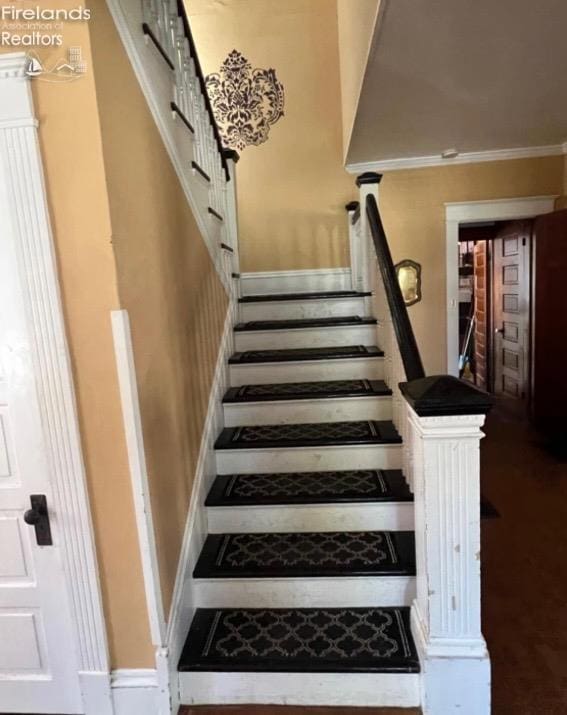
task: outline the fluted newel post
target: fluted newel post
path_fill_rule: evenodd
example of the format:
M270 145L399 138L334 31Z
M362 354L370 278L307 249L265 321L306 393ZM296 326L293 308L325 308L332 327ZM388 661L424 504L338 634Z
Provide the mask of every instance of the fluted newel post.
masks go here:
M480 473L479 444L483 434L480 429L490 406L489 396L452 376L434 376L400 384L400 388L406 402L407 439L412 458L408 466L415 499L415 517L417 596L412 606L412 630L419 653L422 671L422 706L424 715L488 715L490 711L490 662L486 644L481 632L480 593Z
M359 240L357 242L357 275L359 276L360 290L367 291L371 290L374 266L374 251L371 244L372 240L368 224L368 220L366 210L366 197L370 194L374 195L378 204L378 187L383 175L374 172L365 172L357 177L356 184L359 189L360 197L360 220L358 224L360 232Z

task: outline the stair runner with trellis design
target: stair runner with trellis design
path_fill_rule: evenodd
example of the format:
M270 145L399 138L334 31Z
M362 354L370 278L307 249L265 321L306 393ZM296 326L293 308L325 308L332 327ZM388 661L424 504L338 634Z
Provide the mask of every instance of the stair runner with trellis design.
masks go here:
M367 294L349 292L247 296L240 299L241 321L235 327L235 352L229 361L231 384L223 400L225 426L215 443L217 475L206 500L209 529L192 576L204 607L196 610L179 665L180 679L187 678L194 702L246 702L248 688L250 702L257 702L256 690L267 677L285 679L285 688L303 687L292 680L300 673L314 673L319 678L349 674L368 680L349 681L348 687L387 688L393 704L403 705L409 679L418 677L419 665L409 626L409 607L415 594L415 547L413 529L413 497L401 471L401 439L392 422L392 393L383 381L383 353L375 344L376 320L365 316ZM322 306L320 317L279 320L279 306L309 302ZM332 316L332 306L343 296L359 314ZM233 682L229 677L239 673L243 677Z

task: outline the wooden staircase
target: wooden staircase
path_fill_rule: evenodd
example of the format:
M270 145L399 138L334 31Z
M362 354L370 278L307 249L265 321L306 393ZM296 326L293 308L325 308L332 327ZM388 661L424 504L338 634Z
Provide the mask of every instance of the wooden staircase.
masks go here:
M235 354L229 359L231 385L223 399L225 426L215 444L217 475L206 501L209 532L193 573L198 604L179 665L181 698L183 704L299 702L303 704L413 706L419 704L418 678L419 664L409 625L409 608L415 596L415 546L413 530L413 498L402 473L401 438L392 422L392 392L382 379L384 355L376 344L376 319L365 316L367 293L347 292L250 296L240 299L242 322L235 325Z

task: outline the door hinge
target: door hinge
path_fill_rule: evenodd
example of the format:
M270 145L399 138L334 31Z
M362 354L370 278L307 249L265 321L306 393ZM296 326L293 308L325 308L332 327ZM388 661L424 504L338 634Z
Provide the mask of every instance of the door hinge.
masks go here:
M522 239L522 245L525 246L526 244L526 239L524 236Z

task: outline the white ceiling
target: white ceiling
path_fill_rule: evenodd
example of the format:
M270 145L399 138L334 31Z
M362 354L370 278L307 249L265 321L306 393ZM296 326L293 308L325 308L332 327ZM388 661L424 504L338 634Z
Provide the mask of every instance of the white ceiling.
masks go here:
M555 145L567 141L567 0L382 0L379 18L367 67L347 156L347 164L397 158L436 155L454 146L460 153L510 148Z

